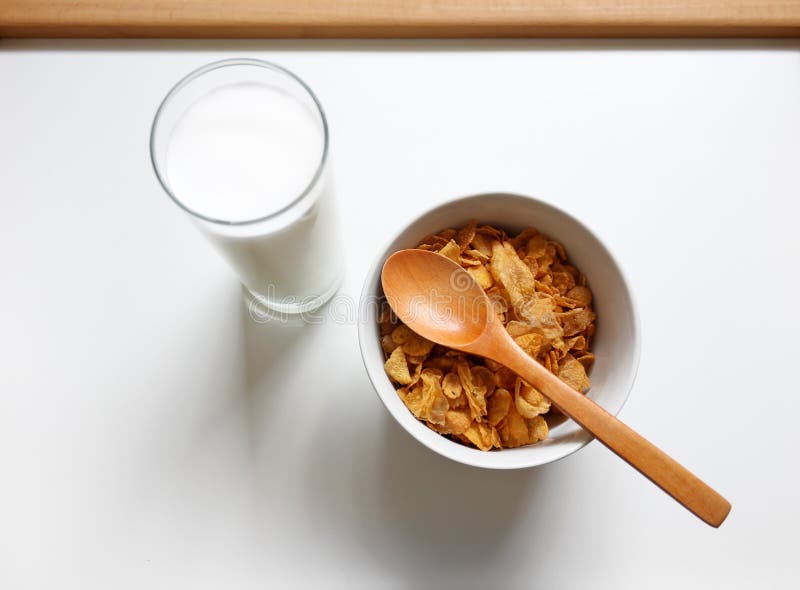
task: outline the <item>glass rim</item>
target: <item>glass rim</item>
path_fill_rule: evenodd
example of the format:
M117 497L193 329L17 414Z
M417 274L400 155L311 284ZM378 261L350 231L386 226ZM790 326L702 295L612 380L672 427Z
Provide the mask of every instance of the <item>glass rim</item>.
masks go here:
M314 92L302 79L291 71L275 63L254 58L230 58L210 63L195 69L176 82L161 101L151 124L149 147L151 164L161 187L175 204L194 217L214 224L230 226L244 226L266 221L276 218L293 208L309 195L317 184L327 163L329 147L329 133L327 119L321 104ZM316 107L321 119L323 134L323 148L319 163L308 184L293 200L281 208L261 217L237 221L221 219L205 215L188 207L172 191L158 164L155 152L155 141L156 131L166 107L177 93L197 78L212 71L231 66L253 66L271 70L288 77L299 84L308 94Z

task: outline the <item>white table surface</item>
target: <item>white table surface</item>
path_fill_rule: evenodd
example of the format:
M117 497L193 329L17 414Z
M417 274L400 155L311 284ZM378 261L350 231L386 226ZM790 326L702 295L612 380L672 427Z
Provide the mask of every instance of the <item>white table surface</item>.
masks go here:
M124 42L0 41L0 257L3 272L0 314L0 589L81 589L326 587L683 588L788 588L800 573L797 533L800 316L796 308L800 177L800 42L670 41L297 42L130 41ZM638 382L621 416L720 490L734 504L730 518L718 531L694 518L597 443L558 463L527 472L485 472L447 462L422 448L391 421L370 386L359 355L354 318L298 329L253 323L246 316L234 275L157 186L147 155L148 132L154 109L171 84L196 66L231 55L271 59L296 71L316 90L330 118L334 169L346 236L348 274L341 295L356 299L370 260L386 237L423 209L455 195L498 189L539 195L577 214L606 240L633 282L643 326L643 350Z

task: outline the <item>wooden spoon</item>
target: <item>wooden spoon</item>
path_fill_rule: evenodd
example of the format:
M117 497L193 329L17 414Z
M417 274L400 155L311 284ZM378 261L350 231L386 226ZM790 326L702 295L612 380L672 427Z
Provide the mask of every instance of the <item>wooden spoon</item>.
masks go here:
M492 359L508 367L544 394L563 412L685 507L711 526L718 527L726 518L732 506L728 501L673 459L587 397L567 385L532 358L517 345L494 314L489 300L483 290L466 271L450 259L432 252L414 249L395 252L385 263L382 272L382 285L389 304L401 320L411 329L427 339L445 346Z

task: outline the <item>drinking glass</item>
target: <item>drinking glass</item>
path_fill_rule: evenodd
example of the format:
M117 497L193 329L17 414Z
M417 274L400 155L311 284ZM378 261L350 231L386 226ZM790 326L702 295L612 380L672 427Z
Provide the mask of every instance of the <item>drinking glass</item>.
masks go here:
M323 109L311 89L297 75L275 64L255 59L230 59L203 66L181 79L167 94L156 113L151 129L150 152L155 173L166 194L181 208L232 267L242 284L266 310L281 315L293 315L315 310L331 298L340 285L344 270L329 167L329 132Z

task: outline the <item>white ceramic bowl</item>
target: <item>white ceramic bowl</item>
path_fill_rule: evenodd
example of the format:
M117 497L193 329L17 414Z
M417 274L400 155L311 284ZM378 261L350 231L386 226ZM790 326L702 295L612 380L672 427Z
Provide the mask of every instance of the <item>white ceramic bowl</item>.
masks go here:
M377 320L378 306L373 303L383 295L380 282L381 269L386 258L397 250L415 247L421 238L445 228L462 226L473 218L482 224L496 225L514 233L530 225L565 246L569 260L586 275L594 296L594 305L598 318L593 347L596 360L590 372L592 386L587 395L613 414L617 414L624 404L635 380L640 350L638 321L632 295L622 272L611 254L594 233L575 218L552 205L534 198L510 194L482 194L452 200L421 215L395 236L378 254L366 277L360 304L359 338L362 357L370 379L380 399L393 417L411 436L436 453L458 462L478 467L497 469L513 469L537 466L558 460L584 447L594 438L570 420L553 427L547 439L530 446L486 452L464 446L436 433L417 420L404 405L384 371L384 361Z

